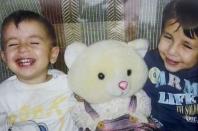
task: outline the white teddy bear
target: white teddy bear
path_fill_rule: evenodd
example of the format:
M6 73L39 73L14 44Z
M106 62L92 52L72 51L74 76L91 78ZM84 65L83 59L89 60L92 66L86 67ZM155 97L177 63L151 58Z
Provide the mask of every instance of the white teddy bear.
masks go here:
M119 41L113 40L105 40L97 42L87 47L85 44L76 42L71 44L66 48L65 55L65 62L69 69L68 74L68 82L70 87L75 94L80 97L82 101L77 101L76 105L72 111L72 115L76 122L78 127L82 127L81 129L89 128L91 131L98 130L103 130L107 131L114 130L123 130L134 129L143 127L143 123L148 123L147 117L150 115L151 110L151 106L150 99L142 89L143 86L147 78L147 67L142 57L144 56L148 48L148 44L146 40L140 39L127 43Z

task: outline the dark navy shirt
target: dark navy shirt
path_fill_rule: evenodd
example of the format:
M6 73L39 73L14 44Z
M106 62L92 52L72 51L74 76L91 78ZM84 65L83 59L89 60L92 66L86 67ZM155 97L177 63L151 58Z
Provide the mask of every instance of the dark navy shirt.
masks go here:
M198 66L195 67L189 70L184 70L174 73L167 71L159 54L158 50L152 50L146 53L144 60L147 64L149 70L148 79L144 87L144 89L151 99L152 107L151 117L162 131L198 131Z

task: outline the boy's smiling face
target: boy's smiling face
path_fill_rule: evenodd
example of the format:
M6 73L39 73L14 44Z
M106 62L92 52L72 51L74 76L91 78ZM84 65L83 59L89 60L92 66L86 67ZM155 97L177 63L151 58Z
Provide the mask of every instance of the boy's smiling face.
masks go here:
M43 82L47 80L47 76L48 66L49 62L53 63L55 62L58 55L59 49L58 47L52 47L52 41L46 31L43 25L40 23L36 21L32 20L27 20L20 23L19 23L18 27L12 22L7 25L4 29L4 35L3 39L4 43L4 49L1 53L1 55L3 59L9 68L13 73L15 73L19 80L20 80L26 83L33 83L31 84L39 83Z
M174 22L174 20L170 20L165 27L165 28L160 39L160 41L158 47L160 54L160 55L164 62L164 64L167 70L171 72L175 72L186 69L189 69L197 65L198 65L198 38L196 35L195 39L191 39L184 35L183 30L179 25L178 23L171 24L169 24Z

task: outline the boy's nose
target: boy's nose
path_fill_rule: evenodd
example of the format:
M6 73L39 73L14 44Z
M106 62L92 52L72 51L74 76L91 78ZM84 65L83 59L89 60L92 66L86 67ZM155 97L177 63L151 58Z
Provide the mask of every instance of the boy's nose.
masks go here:
M172 43L169 48L168 51L169 55L176 55L177 53L178 47L176 43Z
M24 43L21 43L18 48L19 52L24 52L29 50L29 48L28 44Z

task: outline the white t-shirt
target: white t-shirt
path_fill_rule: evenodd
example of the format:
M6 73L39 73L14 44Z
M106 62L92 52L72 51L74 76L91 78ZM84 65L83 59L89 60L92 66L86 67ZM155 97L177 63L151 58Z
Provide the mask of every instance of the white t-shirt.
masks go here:
M49 73L53 76L51 80L43 83L31 85L26 84L19 81L16 76L13 76L4 81L0 85L0 113L7 113L8 117L8 123L11 125L22 122L31 120L39 125L45 125L48 131L73 131L77 130L70 116L70 111L73 105L75 104L72 95L72 91L68 88L67 83L67 75L57 70L50 70Z

